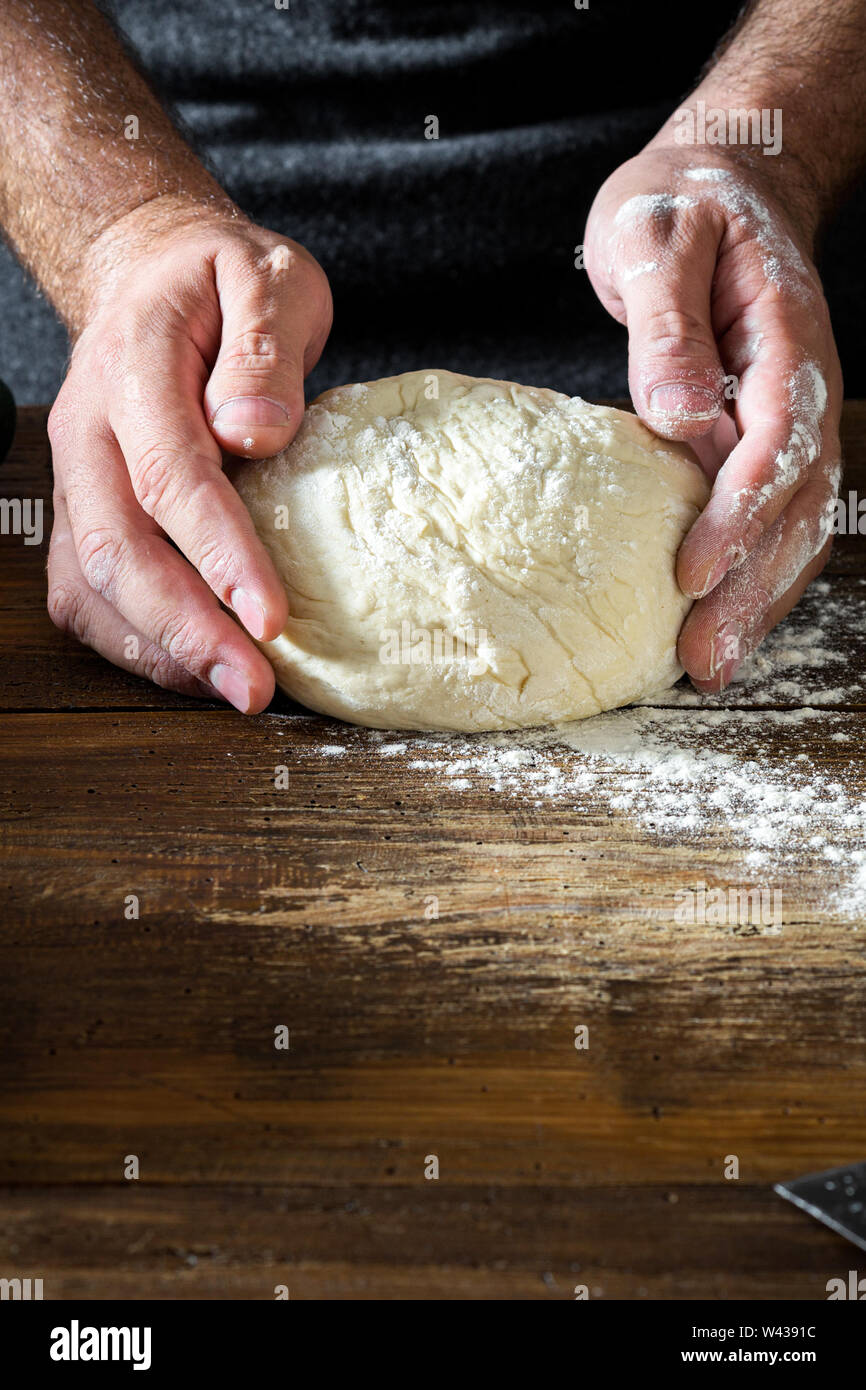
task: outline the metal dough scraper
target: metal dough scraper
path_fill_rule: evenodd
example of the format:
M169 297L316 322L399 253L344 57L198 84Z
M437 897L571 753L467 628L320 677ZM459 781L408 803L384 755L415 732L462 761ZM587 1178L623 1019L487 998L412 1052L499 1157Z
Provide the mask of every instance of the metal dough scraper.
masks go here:
M774 1184L774 1191L866 1251L866 1161L798 1178L788 1183Z

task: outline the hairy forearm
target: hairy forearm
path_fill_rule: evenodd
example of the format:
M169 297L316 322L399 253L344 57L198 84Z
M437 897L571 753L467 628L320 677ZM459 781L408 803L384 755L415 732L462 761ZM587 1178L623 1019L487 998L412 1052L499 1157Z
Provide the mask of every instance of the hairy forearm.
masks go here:
M700 100L708 109L781 111L781 149L778 156L764 155L762 149L746 145L737 148L738 157L784 179L812 225L820 221L866 164L866 124L862 116L866 93L866 0L838 0L816 5L813 0L755 0L723 43L685 107L694 109ZM655 141L669 143L675 129L672 117Z
M234 210L232 204L175 129L152 92L125 55L107 21L88 0L4 0L0 10L0 222L15 251L74 333L81 325L92 289L87 271L87 254L109 228L146 203Z

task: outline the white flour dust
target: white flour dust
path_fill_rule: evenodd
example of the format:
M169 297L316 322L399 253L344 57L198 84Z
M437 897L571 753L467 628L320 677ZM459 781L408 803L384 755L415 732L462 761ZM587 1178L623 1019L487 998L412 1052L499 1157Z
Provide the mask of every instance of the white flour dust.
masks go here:
M623 282L627 283L644 275L655 274L660 270L660 263L657 261L644 261L624 271L622 277Z
M702 696L685 682L651 702L552 729L461 736L353 730L346 744L310 744L307 757L338 756L362 746L365 755L387 759L395 776L400 764L453 793L482 791L528 804L570 806L576 814L606 812L629 822L640 834L657 842L734 849L745 874L768 883L801 878L808 869L833 866L837 891L830 909L835 917L866 919L866 798L860 792L863 751L858 715L838 706L863 704L866 686L853 672L866 670L862 649L866 635L866 581L856 581L836 598L827 579L814 583L788 621L775 630L722 696ZM821 749L820 761L803 749Z
M624 238L636 231L644 237L654 221L661 221L680 211L693 208L704 202L714 202L725 210L730 219L737 222L758 247L765 279L778 290L805 299L815 295L813 277L789 234L778 218L748 184L734 177L732 170L709 167L684 169L682 176L692 184L693 194L663 192L633 196L617 210L609 243L609 273L613 273L615 259Z

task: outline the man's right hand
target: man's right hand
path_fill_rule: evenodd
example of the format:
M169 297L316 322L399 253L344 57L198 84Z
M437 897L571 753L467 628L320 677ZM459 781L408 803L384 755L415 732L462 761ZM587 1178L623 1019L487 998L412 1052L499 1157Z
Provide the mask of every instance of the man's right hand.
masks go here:
M238 495L222 471L222 451L264 459L289 444L304 414L303 378L317 362L331 327L330 287L320 266L302 247L244 219L165 195L141 206L104 232L88 251L80 300L87 305L67 376L48 419L55 471L55 516L48 561L49 611L54 622L120 666L184 694L218 695L245 712L260 712L272 697L275 682L269 662L245 633L268 641L279 634L289 616L285 591ZM235 613L243 628L221 609L220 602Z

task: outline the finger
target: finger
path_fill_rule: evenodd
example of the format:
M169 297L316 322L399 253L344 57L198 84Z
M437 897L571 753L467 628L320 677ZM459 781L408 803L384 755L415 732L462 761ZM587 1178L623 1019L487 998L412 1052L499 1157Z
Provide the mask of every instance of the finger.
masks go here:
M227 451L247 457L264 458L279 452L293 439L304 413L303 380L321 352L323 319L330 325L329 296L325 296L320 272L311 270L309 261L286 243L259 257L235 250L227 251L216 264L217 286L223 318L220 350L205 392L205 410L214 436Z
M677 579L685 592L699 598L709 593L729 570L743 561L767 529L772 526L810 473L823 466L828 486L838 486L841 459L837 433L825 431L828 400L827 384L816 362L798 350L792 355L789 340L781 349L769 344L742 376L736 414L742 436L717 474L711 499L679 549ZM823 447L826 463L818 463Z
M629 335L629 385L636 412L658 435L683 441L709 433L723 410L724 375L712 326L711 291L723 225L711 211L697 218L687 210L677 215L639 209L626 221L617 245L613 279L624 306Z
M65 481L68 516L82 575L90 588L184 669L208 684L244 713L263 709L273 696L274 680L271 665L228 614L224 613L200 576L165 539L152 519L137 505L119 448L103 439L98 455L98 478L89 462L75 468Z
M208 684L199 680L122 616L100 595L91 589L82 575L64 500L58 493L54 496L54 522L48 559L48 611L55 626L92 648L112 663L160 686L190 696L218 698L218 692Z
M207 427L201 406L203 365L188 341L169 331L152 344L151 358L129 372L133 380L123 395L113 398L108 420L124 458L135 495L141 507L175 543L217 597L234 612L253 637L270 641L283 630L289 615L285 589L243 503L222 470L221 450ZM66 472L69 477L84 467L82 454Z
M728 574L709 596L694 605L683 626L677 646L681 662L699 690L710 691L724 690L745 658L752 653L775 624L790 611L808 584L822 570L831 549L835 494L824 478L815 478L802 487L783 514L763 536L742 565Z
M724 462L739 442L739 434L729 401L712 428L706 435L690 440L690 447L697 457L705 474L710 481L714 480Z

